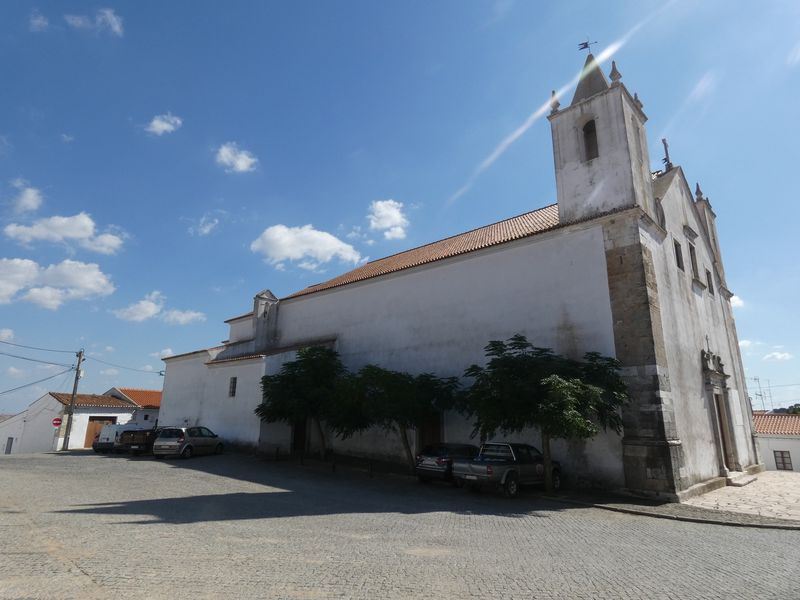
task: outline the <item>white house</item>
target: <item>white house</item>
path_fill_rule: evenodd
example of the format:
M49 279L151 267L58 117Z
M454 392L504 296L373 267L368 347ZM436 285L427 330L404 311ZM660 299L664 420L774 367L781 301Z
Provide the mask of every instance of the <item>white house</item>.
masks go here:
M136 388L114 387L104 393L104 395L111 396L125 400L134 404L138 407L131 420L132 421L143 427L155 426L158 420L162 394L161 390L153 390Z
M262 426L252 411L261 400L259 378L273 373L301 347L322 343L335 348L348 368L355 370L369 363L413 373L432 372L441 376L460 376L471 363L482 363L485 343L521 333L534 343L578 359L589 350L619 358L633 401L623 410L624 435L602 434L591 440L556 444L554 451L569 477L588 483L681 499L736 479L739 472L760 470L725 272L711 204L698 187L693 195L682 168L667 161L663 170L651 174L642 102L625 87L615 64L608 80L590 54L570 105L562 108L554 96L550 116L558 203L375 261L280 299L267 290L255 295L252 311L228 320L229 338L220 346L167 358L161 422L206 425L229 439L265 449L303 449L317 445L307 423ZM344 442L328 437L327 443L339 452L384 457L402 457L400 441L377 430ZM461 415L447 414L417 434L416 446L428 441L467 441L473 427ZM519 437L537 443L536 431Z
M755 430L759 451L767 470L779 470L800 471L800 414L780 414L756 412L753 416Z
M0 423L0 437L6 454L46 452L61 449L66 429L67 419L66 413L71 399L71 393L48 392L34 402L24 411ZM132 415L138 407L133 403L110 396L89 394L76 394L69 449L90 448L95 435L104 425L113 423L124 424L130 421ZM53 418L61 418L61 426L54 427Z

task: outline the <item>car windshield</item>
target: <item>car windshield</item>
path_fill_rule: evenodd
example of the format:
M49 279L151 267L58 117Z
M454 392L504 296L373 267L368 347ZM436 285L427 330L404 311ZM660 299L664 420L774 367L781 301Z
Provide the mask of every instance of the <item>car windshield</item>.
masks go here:
M513 457L510 446L505 445L484 445L481 450L481 455L486 458L512 459Z
M182 430L178 429L165 429L160 432L159 437L165 439L178 438L182 436L183 434Z

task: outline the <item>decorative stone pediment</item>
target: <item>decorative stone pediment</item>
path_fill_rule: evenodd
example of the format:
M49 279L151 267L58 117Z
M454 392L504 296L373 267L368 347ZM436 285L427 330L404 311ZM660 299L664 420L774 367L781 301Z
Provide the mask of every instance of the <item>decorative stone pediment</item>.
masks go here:
M701 358L704 378L706 385L722 388L727 387L725 382L731 376L725 373L725 365L720 356L710 351L701 350Z

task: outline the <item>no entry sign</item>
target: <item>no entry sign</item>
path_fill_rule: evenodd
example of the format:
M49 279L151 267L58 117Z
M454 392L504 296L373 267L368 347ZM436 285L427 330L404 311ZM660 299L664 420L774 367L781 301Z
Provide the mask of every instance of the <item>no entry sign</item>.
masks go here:
M57 428L61 426L62 422L62 420L60 417L56 417L52 419L52 425Z

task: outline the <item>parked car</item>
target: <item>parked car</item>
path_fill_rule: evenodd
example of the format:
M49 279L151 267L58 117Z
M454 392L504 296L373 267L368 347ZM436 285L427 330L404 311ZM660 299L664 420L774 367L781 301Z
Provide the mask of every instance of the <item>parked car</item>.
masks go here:
M99 433L95 438L92 445L93 450L98 453L102 453L111 452L114 448L115 442L118 442L118 436L124 429L126 425L108 424L102 427Z
M156 429L126 430L121 433L119 437L119 445L126 450L135 455L142 454L148 454L152 453L152 449L156 438L161 428Z
M161 458L172 455L187 458L197 454L221 454L224 449L223 440L206 427L195 426L197 427L165 427L160 430L153 443L153 453L156 458Z
M523 444L499 443L482 444L478 456L472 460L455 460L453 466L453 476L458 483L462 483L473 490L483 487L493 487L500 490L507 497L517 497L520 485L539 484L544 483L544 462L542 454L535 447ZM561 485L560 464L556 461L552 461L552 479L554 489L559 489Z
M425 483L435 479L449 481L453 481L453 460L458 459L470 460L478 456L478 446L466 444L440 443L426 446L416 457L416 465L415 472L420 482Z

